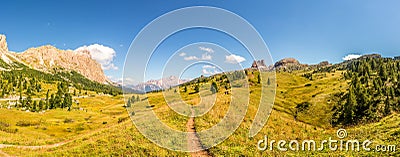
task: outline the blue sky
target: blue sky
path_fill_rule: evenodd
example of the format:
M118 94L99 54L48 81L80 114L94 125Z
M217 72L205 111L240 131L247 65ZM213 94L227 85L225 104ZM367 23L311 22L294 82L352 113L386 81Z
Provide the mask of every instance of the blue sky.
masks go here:
M375 0L337 0L327 1L311 0L299 1L293 0L271 1L254 1L248 2L244 1L206 0L166 0L136 1L76 1L72 0L56 1L15 1L2 2L0 33L7 35L7 39L10 50L19 52L31 47L35 47L48 44L53 45L61 49L75 49L84 45L100 44L114 49L116 53L112 61L118 69L105 70L106 75L111 76L115 79L121 77L125 56L130 44L139 31L150 22L159 16L179 8L191 6L212 6L222 8L233 12L244 18L254 26L267 44L272 56L275 61L288 57L298 58L301 62L311 64L326 60L339 63L346 54L360 54L378 52L385 56L395 56L400 54L400 13L398 9L400 1L392 0L379 1ZM213 33L193 33L196 35L187 35L188 41L196 41L195 38L201 38L203 42L208 38L214 38L222 35L211 36ZM239 47L229 49L229 42L221 42L220 45L236 53L241 53ZM170 45L159 51L175 51L182 47Z

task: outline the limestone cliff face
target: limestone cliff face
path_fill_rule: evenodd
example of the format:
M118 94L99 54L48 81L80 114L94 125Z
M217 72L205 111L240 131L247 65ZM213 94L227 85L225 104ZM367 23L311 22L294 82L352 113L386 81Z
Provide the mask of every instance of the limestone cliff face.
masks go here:
M299 70L303 69L308 68L308 65L306 64L301 64L297 59L291 58L285 58L279 61L274 64L274 68L277 70L291 71L295 70Z
M19 62L26 65L41 71L48 72L54 72L54 68L61 68L67 70L72 70L77 72L89 79L101 83L108 83L112 82L108 80L103 71L100 64L91 58L90 52L85 50L77 52L70 50L61 50L56 48L52 46L43 46L35 48L31 48L21 53L9 52L5 35L0 34L0 60L7 64L0 68L0 70L10 70L9 67L11 67L14 62Z
M52 46L46 45L48 46L43 46L35 48L31 48L21 53L16 53L17 58L36 69L48 72L50 72L55 68L62 68L66 70L73 70L81 74L91 80L101 83L105 83L109 82L101 68L101 65L91 58L90 52L86 51L75 52L71 50L61 50L56 48Z
M3 53L8 52L8 48L6 40L6 36L1 34L0 35L0 53L3 52Z

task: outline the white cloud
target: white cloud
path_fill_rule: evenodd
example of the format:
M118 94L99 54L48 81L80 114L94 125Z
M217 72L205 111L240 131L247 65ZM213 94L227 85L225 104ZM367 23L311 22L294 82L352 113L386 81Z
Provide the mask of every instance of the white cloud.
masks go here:
M130 78L128 77L123 80L122 78L118 77L111 76L107 76L107 78L113 82L117 83L118 84L122 85L122 82L124 82L124 85L129 85L127 86L131 85L135 85L136 83L134 79L132 78Z
M237 55L232 54L230 55L225 57L225 62L233 64L240 63L246 60L244 57Z
M113 60L116 55L116 54L115 50L109 47L102 45L96 44L92 44L94 45L85 46L87 45L78 48L74 51L78 52L81 51L85 51L85 50L89 51L92 58L93 59L100 63L103 70L118 70L118 67L113 64Z
M211 48L204 47L200 46L199 48L200 50L205 51L209 53L214 53L214 50Z
M219 72L219 71L214 69L213 71L209 70L203 68L202 70L202 74L207 75L213 75L221 72Z
M201 56L202 57L192 56L186 56L188 55L184 52L180 53L179 56L182 57L183 57L183 59L187 61L192 60L212 60L212 56L211 53L214 53L214 50L210 48L203 47L199 47L200 50L205 51Z
M210 65L205 65L204 64L203 69L215 69L217 67Z
M202 58L200 59L205 60L212 60L212 56L206 53L204 54L202 54Z
M202 70L202 74L207 75L213 75L219 73L220 73L216 68L215 66L211 65L203 65Z
M341 59L345 60L349 60L356 59L362 56L363 55L353 54L349 54Z
M187 56L189 57L184 57L184 60L188 61L191 60L199 60L199 58L195 56Z
M202 74L210 75L212 73L206 70L206 69L202 69Z
M135 85L136 81L132 78L126 78L122 79L121 77L120 81L122 82L123 80L124 85Z
M178 55L182 57L185 56L187 55L185 54L187 53L183 52Z
M190 56L184 57L184 60L188 61L191 60L212 60L212 56L206 53L201 55L203 56L200 58L196 56Z

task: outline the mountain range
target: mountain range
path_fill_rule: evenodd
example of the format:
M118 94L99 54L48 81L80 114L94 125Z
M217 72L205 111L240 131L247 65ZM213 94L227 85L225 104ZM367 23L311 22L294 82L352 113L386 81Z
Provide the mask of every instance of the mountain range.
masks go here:
M92 58L88 50L62 50L50 45L30 48L22 52L15 52L9 51L5 35L0 35L0 71L8 71L25 68L29 68L51 74L58 74L61 72L76 72L88 79L97 83L121 86L121 82L112 82L106 77L99 63ZM185 82L189 80L182 80L173 75L169 77L156 80L150 80L146 82L135 85L126 85L125 90L132 92L140 93L165 89Z
M144 93L142 92L147 92L156 91L169 88L189 81L191 80L187 79L179 79L178 77L174 76L170 76L168 77L155 80L151 80L135 85L129 85L125 86L137 92Z
M17 65L21 64L42 72L54 74L60 71L75 71L82 75L90 80L100 83L105 84L111 84L112 82L108 80L103 71L100 64L91 58L90 52L86 50L81 51L65 50L60 50L53 46L47 45L34 48L29 48L28 50L18 53L9 51L5 35L0 35L0 50L1 60L4 61L0 65L0 70L11 70L18 67Z

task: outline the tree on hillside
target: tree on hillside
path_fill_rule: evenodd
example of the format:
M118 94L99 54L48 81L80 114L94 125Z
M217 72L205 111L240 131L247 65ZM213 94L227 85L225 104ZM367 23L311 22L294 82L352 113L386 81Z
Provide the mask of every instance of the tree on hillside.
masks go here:
M387 80L387 70L385 65L381 65L380 68L381 66L379 73L380 77L385 81Z
M127 107L130 108L131 106L131 100L129 98L127 102Z
M45 104L43 100L40 100L38 106L38 111L41 110L42 110L46 107L44 107Z
M45 98L46 103L45 101L46 104L45 104L47 107L50 106L49 103L49 90L48 88L46 95L46 100Z
M195 92L193 93L199 93L199 89L200 91L199 86L197 83L194 88L194 90Z
M353 123L354 121L355 116L354 109L355 109L357 105L355 93L354 94L353 88L350 88L350 90L347 96L347 101L345 107L344 114L344 118L347 124L348 123Z
M218 87L216 83L216 82L213 81L211 85L210 92L211 90L212 94L214 94L218 92Z
M37 111L37 107L38 105L37 101L34 101L32 105L32 109L31 110L32 112L36 112Z
M72 97L69 93L65 93L64 96L64 98L62 108L68 108L68 111L70 111L72 104Z
M332 124L335 125L339 124L348 125L352 125L360 122L365 123L377 121L384 117L389 115L395 111L400 111L400 105L397 103L400 102L400 74L398 74L400 61L387 58L364 58L351 61L347 64L346 68L347 72L343 73L346 80L351 79L347 92L339 94L338 95L339 100L337 104L333 109L334 113L332 116Z

